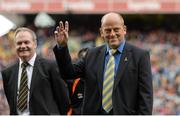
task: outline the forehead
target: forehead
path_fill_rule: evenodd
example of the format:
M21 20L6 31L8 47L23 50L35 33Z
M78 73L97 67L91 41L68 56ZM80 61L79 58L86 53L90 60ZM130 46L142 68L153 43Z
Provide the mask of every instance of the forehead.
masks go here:
M17 33L15 37L15 41L21 41L25 40L28 41L26 40L32 41L33 39L33 37L31 33L27 31L21 31Z
M117 27L124 25L124 21L123 21L122 17L118 16L120 15L113 14L109 14L111 15L106 15L102 18L102 22L101 26L104 27L110 27L113 26L111 27L119 26Z

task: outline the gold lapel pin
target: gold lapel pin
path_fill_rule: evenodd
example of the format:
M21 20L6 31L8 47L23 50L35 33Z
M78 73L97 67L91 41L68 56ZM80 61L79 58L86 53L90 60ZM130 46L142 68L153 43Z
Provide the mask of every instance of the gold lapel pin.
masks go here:
M126 63L128 60L128 58L126 56L124 60Z

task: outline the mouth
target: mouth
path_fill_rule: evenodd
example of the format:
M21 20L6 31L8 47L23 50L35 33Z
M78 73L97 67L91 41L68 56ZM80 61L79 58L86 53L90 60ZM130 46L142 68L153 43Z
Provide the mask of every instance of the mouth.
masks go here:
M18 49L18 52L25 52L30 51L30 49Z
M28 51L29 50L19 50L19 52L24 53Z
M116 41L116 39L112 39L108 42L112 43Z

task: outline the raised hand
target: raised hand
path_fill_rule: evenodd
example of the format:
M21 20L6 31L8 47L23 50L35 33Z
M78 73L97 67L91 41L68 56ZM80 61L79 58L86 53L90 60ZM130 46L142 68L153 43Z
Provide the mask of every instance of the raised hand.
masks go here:
M59 24L59 26L57 26L55 32L54 30L55 38L55 39L59 45L66 46L67 46L68 37L69 25L68 20L67 22L66 20L64 25L62 21L60 21Z

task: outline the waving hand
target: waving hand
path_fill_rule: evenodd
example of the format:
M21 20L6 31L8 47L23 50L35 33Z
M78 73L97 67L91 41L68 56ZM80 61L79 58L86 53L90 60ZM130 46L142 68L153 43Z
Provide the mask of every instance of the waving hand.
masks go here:
M64 25L62 21L60 21L59 24L59 26L57 26L55 32L54 30L55 38L55 39L59 45L66 46L67 46L68 37L69 25L68 20L67 22L66 20Z

